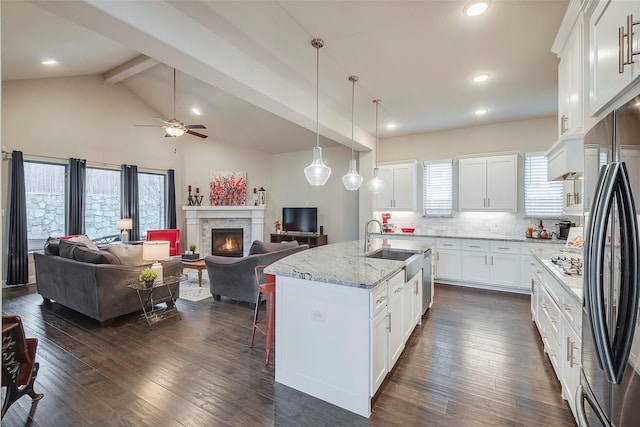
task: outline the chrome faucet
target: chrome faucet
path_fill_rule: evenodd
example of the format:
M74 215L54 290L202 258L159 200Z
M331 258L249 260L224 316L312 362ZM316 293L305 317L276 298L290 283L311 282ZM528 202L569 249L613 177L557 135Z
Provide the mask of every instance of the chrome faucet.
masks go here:
M379 220L374 219L370 219L365 225L365 238L364 251L366 255L370 249L370 239L371 241L369 230L369 225L372 223L377 223L379 227L379 232L382 233L382 225Z

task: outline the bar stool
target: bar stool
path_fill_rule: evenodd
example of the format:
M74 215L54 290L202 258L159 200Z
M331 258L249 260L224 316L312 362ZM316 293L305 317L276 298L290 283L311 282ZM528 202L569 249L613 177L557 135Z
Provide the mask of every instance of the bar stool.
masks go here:
M253 347L256 329L265 335L265 364L268 366L271 352L271 347L273 338L275 321L275 276L271 274L266 274L262 272L268 265L260 265L255 267L255 272L256 282L258 286L258 293L256 302L250 347ZM262 300L262 295L264 295L266 300L266 318L261 321L258 320L260 304ZM261 329L257 324L266 322L266 330ZM262 278L264 278L264 283L260 283Z

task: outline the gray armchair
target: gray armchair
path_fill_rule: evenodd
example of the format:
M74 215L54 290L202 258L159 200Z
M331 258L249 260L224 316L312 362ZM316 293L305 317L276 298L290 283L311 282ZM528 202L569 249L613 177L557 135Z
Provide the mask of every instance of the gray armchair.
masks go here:
M308 249L309 245L299 245L295 242L279 243L266 243L255 241L252 246L248 256L241 258L218 256L208 256L204 258L208 274L211 294L218 302L222 296L254 304L257 299L258 288L256 282L254 268L259 265L268 265L289 255Z

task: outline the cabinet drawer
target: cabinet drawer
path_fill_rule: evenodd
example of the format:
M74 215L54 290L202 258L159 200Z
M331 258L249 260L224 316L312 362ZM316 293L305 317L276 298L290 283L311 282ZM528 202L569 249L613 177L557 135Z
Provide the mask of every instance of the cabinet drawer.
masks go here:
M520 243L516 242L496 241L490 241L490 251L494 253L501 253L520 254Z
M370 316L372 319L385 309L387 305L387 288L388 290L387 283L384 283L373 289L371 293L371 299Z
M565 293L560 298L560 308L565 319L568 324L576 331L581 333L582 327L582 308L580 304L574 299Z
M460 240L456 239L440 239L436 241L436 248L441 249L460 249Z
M466 251L488 252L489 248L489 241L479 240L470 240L466 239L462 241L462 249Z
M541 306L543 314L547 319L545 330L545 333L553 337L556 343L559 342L560 311L558 307L551 297L545 292L544 292Z

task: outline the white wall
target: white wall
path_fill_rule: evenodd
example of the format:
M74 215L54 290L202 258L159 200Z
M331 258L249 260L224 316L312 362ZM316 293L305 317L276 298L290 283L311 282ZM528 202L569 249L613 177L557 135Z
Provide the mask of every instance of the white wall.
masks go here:
M318 207L318 224L324 226L324 233L328 235L329 243L358 239L358 192L347 191L342 184L341 178L347 171L351 153L350 149L341 146L331 147L323 147L323 158L326 164L332 168L332 173L326 185L321 187L310 186L304 175L303 169L311 163L312 157L312 145L308 150L290 153L274 155L272 174L273 190L271 195L272 205L270 202L266 213L265 228L267 233L274 232L273 222L277 218L281 218L282 207Z

